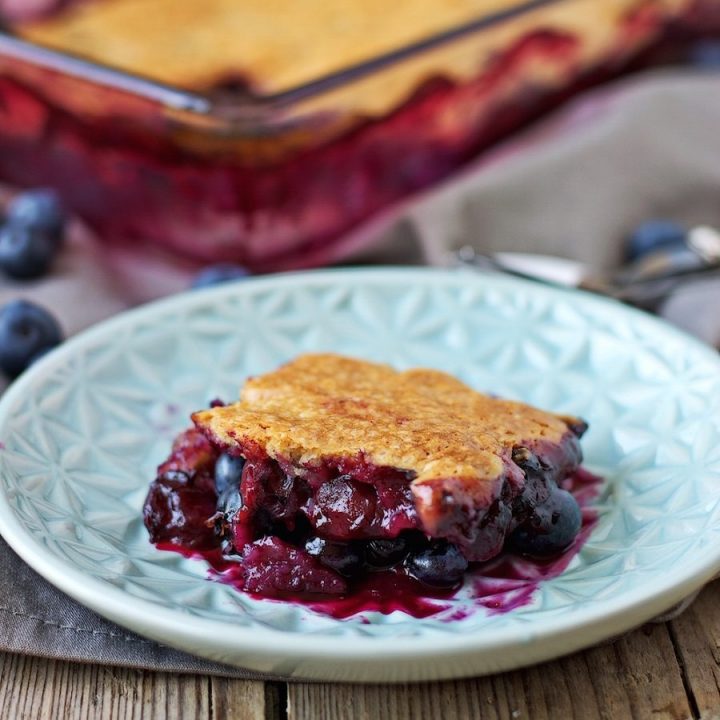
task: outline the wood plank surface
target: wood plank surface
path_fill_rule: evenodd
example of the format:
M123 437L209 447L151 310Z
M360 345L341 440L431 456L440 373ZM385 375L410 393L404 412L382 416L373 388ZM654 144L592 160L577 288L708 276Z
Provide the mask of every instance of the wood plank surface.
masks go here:
M396 687L339 685L288 685L288 720L376 720L380 718L404 719L441 717L462 720L519 720L595 719L612 720L643 718L678 720L693 717L670 635L665 625L649 625L611 643L553 662L528 669L485 678L420 685L401 685Z
M285 717L286 690L284 683L268 683L243 681L224 678L212 678L210 687L212 700L212 720L273 720Z
M607 644L540 666L485 678L438 683L393 686L266 683L100 667L0 653L0 720L45 718L120 720L174 719L231 720L409 720L417 718L512 720L555 720L559 719L618 720L644 718L675 720L720 718L720 580L708 586L685 614L666 624L648 625Z
M681 615L669 623L671 635L683 670L687 693L695 716L707 720L720 718L720 581L715 581L703 590L693 605Z
M236 718L251 720L265 720L276 716L266 714L266 691L263 683L185 675L178 675L86 665L0 653L0 718L16 720L58 719L67 720L182 720Z

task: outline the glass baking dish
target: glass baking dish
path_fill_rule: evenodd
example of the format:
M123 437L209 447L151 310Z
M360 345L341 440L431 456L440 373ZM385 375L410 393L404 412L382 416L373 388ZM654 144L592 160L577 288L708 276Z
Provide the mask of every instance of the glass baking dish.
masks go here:
M509 6L461 26L270 96L224 87L204 92L189 92L24 41L8 32L0 34L0 179L22 186L52 185L105 242L149 243L197 262L238 261L257 271L305 267L339 261L350 249L341 241L345 232L392 204L440 180L484 149L577 91L615 74L680 22L718 6L711 0L537 0Z

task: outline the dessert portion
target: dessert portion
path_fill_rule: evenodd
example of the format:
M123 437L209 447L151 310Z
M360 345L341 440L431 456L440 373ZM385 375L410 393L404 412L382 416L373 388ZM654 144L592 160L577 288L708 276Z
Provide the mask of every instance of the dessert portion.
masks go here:
M422 595L457 590L467 572L507 550L546 560L558 556L572 544L583 523L578 504L564 486L577 475L582 457L579 439L588 427L583 421L478 393L446 373L424 368L399 372L387 366L331 354L303 355L275 371L246 381L239 402L193 413L194 427L180 434L150 489L143 514L152 541L165 548L214 553L214 567L231 575L235 586L260 596L298 599L348 597L370 583L377 593L383 582L395 593L400 585Z

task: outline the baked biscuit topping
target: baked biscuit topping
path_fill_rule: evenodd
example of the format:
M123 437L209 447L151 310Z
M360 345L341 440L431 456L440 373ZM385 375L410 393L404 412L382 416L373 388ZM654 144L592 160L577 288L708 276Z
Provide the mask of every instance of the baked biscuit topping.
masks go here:
M443 523L461 511L485 509L499 495L505 482L521 488L525 473L512 459L513 449L531 446L542 462L543 449L564 448L559 464L555 454L551 463L559 466L560 477L578 465L581 454L574 429L580 421L545 412L527 405L483 395L443 372L423 368L399 372L388 366L331 354L305 354L275 371L249 380L242 389L240 403L194 413L193 420L215 443L239 454L258 446L271 458L293 466L297 472L339 459L361 457L368 464L406 471L412 478L411 487L419 516L427 533L443 532Z
M287 90L483 17L518 5L517 0L445 0L440 4L419 0L330 2L323 0L151 0L96 0L71 4L48 19L22 24L15 31L30 41L181 87L204 90L226 80L245 79L256 93L271 94ZM537 30L567 40L574 46L570 55L537 52L517 78L508 77L503 84L507 93L507 84L555 86L567 83L568 73L577 74L606 58L620 59L629 47L645 45L689 5L689 0L605 0L576 0L570 3L556 3L516 17L511 22L396 66L378 81L353 84L339 105L381 115L404 101L427 78L439 76L461 82L477 76L487 62ZM652 4L652 20L643 20L637 39L624 29L629 17Z

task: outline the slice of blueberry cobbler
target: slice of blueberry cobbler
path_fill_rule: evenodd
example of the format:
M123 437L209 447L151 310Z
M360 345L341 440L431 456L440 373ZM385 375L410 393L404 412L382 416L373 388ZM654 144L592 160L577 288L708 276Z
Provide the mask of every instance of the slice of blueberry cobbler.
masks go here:
M349 595L370 574L387 573L432 590L457 588L469 567L497 556L506 547L537 557L553 557L571 544L581 527L581 514L574 497L560 486L577 471L582 458L579 439L588 426L577 418L551 414L526 405L480 394L443 372L421 369L398 372L389 367L331 354L303 355L273 372L247 380L237 404L215 406L191 415L195 426L177 437L169 458L161 465L146 500L144 518L153 542L205 553L216 552L235 567L235 584L243 590L268 597L312 598Z

